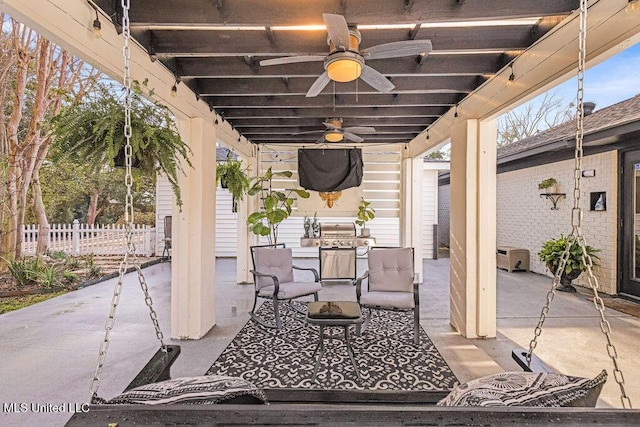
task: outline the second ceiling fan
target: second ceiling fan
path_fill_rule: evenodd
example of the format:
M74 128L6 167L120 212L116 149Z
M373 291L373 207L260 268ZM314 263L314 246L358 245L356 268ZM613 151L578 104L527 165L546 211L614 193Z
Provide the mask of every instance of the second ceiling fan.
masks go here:
M407 40L376 45L360 51L359 46L361 39L360 32L354 28L350 30L345 19L342 15L330 14L322 14L328 34L329 53L325 55L312 55L294 56L262 60L259 65L264 66L306 62L324 61L325 71L318 78L307 92L306 97L315 97L323 90L330 81L347 82L360 78L376 90L384 93L392 91L395 87L387 78L371 67L365 64L365 60L395 58L424 54L428 54L432 49L431 40Z
M330 118L321 123L327 128L325 130L321 130L298 133L298 134L323 132L323 134L319 139L315 141L316 144L320 144L324 141L333 143L340 142L347 140L355 142L362 142L365 140L357 134L375 134L375 128L366 126L358 126L343 128L342 126L343 120L340 118Z

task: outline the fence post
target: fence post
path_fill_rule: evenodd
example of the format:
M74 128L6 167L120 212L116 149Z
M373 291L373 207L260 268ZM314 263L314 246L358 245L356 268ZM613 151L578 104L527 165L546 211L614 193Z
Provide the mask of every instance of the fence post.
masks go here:
M73 222L72 233L73 251L73 255L78 256L80 251L79 250L79 242L80 238L79 231L79 220L75 218Z
M150 245L151 241L150 236L150 228L148 225L144 225L144 256L148 257L150 254L151 250Z

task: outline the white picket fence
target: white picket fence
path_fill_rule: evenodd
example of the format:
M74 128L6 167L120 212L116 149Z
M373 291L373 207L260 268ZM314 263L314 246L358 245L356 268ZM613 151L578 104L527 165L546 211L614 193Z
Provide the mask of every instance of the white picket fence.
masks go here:
M78 220L74 220L73 224L51 224L49 250L54 251L61 251L74 256L91 254L98 255L115 255L124 254L126 247L126 230L124 225L109 224L105 225L96 225L80 224ZM136 254L143 256L150 256L155 255L155 228L147 225L134 225L132 232L132 240L136 249ZM38 224L24 225L22 253L26 255L35 255L36 251L38 232Z

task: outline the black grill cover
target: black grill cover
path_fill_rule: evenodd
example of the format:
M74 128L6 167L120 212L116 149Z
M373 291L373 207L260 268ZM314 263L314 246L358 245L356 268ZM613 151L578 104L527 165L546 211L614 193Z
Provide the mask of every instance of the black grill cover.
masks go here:
M300 186L308 190L312 190L322 192L330 192L343 190L348 188L357 187L361 185L363 173L363 166L361 149L355 148L350 149L298 149L298 173L300 182Z

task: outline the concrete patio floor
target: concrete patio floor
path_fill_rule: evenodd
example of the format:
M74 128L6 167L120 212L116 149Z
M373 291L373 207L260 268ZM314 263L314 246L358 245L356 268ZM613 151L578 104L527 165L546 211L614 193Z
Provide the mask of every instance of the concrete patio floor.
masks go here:
M0 426L62 425L73 415L69 411L87 401L113 289L117 279L113 279L13 312L0 315L0 401L3 405ZM424 282L421 288L421 324L461 382L493 373L520 369L511 358L511 349L519 347L528 348L551 282L550 278L531 273L498 271L498 336L494 339L467 340L458 335L449 324L449 258L423 262ZM605 338L600 329L600 316L586 293L569 294L557 293L535 352L546 362L560 372L573 376L593 377L606 368L610 375L598 403L598 407L621 407L619 387L614 380ZM218 259L216 263L216 326L201 340L182 341L169 339L170 281L170 264L164 263L145 268L144 272L167 343L181 344L182 352L172 370L173 377L203 375L247 321L252 302L253 286L235 284L235 259ZM126 276L102 378L99 395L109 399L121 392L159 347L135 273ZM618 363L624 374L627 393L637 408L640 402L640 319L611 309L605 309L618 355ZM321 299L356 300L354 287L344 282L328 282L321 293ZM10 412L10 403L25 404L25 412ZM301 259L296 264L317 267L317 259ZM52 405L63 405L64 413L46 411ZM359 259L358 272L364 271L365 261Z

